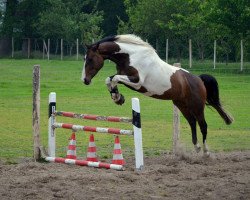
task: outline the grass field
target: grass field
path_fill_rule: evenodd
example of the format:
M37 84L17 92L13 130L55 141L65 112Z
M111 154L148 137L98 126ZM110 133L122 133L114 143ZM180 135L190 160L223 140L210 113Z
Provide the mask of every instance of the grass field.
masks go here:
M157 155L163 152L171 150L172 142L172 102L158 100L146 97L123 86L118 87L126 99L126 103L122 106L118 106L113 103L107 90L104 81L107 76L115 74L115 68L111 63L107 63L97 76L93 80L92 85L88 86L82 85L81 79L82 61L76 61L18 60L0 59L0 120L1 124L0 131L0 159L9 159L32 156L32 73L34 64L41 64L41 133L42 145L47 147L47 115L48 94L52 91L57 92L57 110L71 111L73 112L106 115L131 116L131 97L138 97L141 103L143 138L143 144L146 155ZM250 117L249 113L250 103L250 75L242 73L238 74L232 73L235 66L230 64L231 73L227 73L224 66L215 70L204 68L196 68L191 70L196 74L207 72L215 76L219 82L221 99L225 107L235 117L235 122L230 126L225 125L223 121L215 111L206 107L206 117L208 125L208 144L211 151L229 151L250 149ZM113 148L114 137L110 135L95 134L96 143L100 157L107 158L111 156ZM181 139L183 146L186 150L192 150L192 146L190 128L185 120L181 115ZM57 147L58 155L64 155L70 135L70 131L57 130ZM58 117L58 121L67 122L73 122L76 124L130 128L130 126L125 124L117 124L113 123L109 124L103 122L81 121ZM79 133L77 135L77 144L80 154L86 153L88 139L85 135L89 133ZM121 140L122 147L124 154L132 154L133 150L133 139L122 135ZM201 135L198 131L199 140L201 141Z

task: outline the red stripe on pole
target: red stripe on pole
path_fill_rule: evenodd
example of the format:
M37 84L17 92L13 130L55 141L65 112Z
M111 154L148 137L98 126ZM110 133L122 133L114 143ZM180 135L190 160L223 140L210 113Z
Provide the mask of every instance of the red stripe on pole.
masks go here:
M113 122L120 122L120 118L118 117L108 117L107 120Z
M84 119L93 120L97 120L97 115L84 115L82 118Z
M105 168L110 169L110 164L106 163L104 163L100 162L99 165L100 168Z
M75 163L77 165L83 166L87 166L88 165L88 161L84 160L76 160Z
M84 131L95 132L96 132L96 127L84 126Z
M70 112L62 112L62 116L69 117L74 117L74 113Z
M60 163L65 163L65 158L63 158L57 157L56 159L55 157L55 162Z
M116 134L120 134L120 129L112 128L108 128L108 132L111 133Z
M71 129L72 129L73 125L74 124L62 124L62 128Z

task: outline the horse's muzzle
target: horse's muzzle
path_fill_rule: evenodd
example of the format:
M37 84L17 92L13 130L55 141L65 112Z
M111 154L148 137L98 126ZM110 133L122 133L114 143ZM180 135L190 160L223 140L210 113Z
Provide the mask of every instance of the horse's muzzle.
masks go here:
M84 83L85 85L89 85L91 82L89 79L85 78L84 79Z

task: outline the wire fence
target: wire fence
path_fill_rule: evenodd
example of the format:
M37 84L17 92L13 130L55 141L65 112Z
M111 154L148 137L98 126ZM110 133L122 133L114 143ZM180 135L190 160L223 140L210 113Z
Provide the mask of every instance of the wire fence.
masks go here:
M241 71L250 69L250 45L248 41L240 40L235 42L236 44L230 46L229 44L218 41L207 41L201 44L197 44L190 39L181 43L176 44L174 40L167 39L166 41L158 41L157 39L154 41L148 41L156 50L160 57L168 62L168 63L181 62L184 68L201 67L217 68L224 64L224 68L230 68L231 63L237 64L237 68ZM85 46L79 39L72 39L70 42L63 39L30 39L32 38L18 39L12 38L10 50L4 57L19 59L36 59L59 60L82 60L86 51ZM2 57L0 50L0 57ZM93 39L92 42L96 42Z

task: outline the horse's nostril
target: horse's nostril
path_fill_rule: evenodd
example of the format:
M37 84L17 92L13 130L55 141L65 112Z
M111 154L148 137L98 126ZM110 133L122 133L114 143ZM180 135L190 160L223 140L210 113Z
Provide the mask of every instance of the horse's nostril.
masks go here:
M90 81L89 80L85 78L84 80L84 84L87 85L91 84L90 83Z

